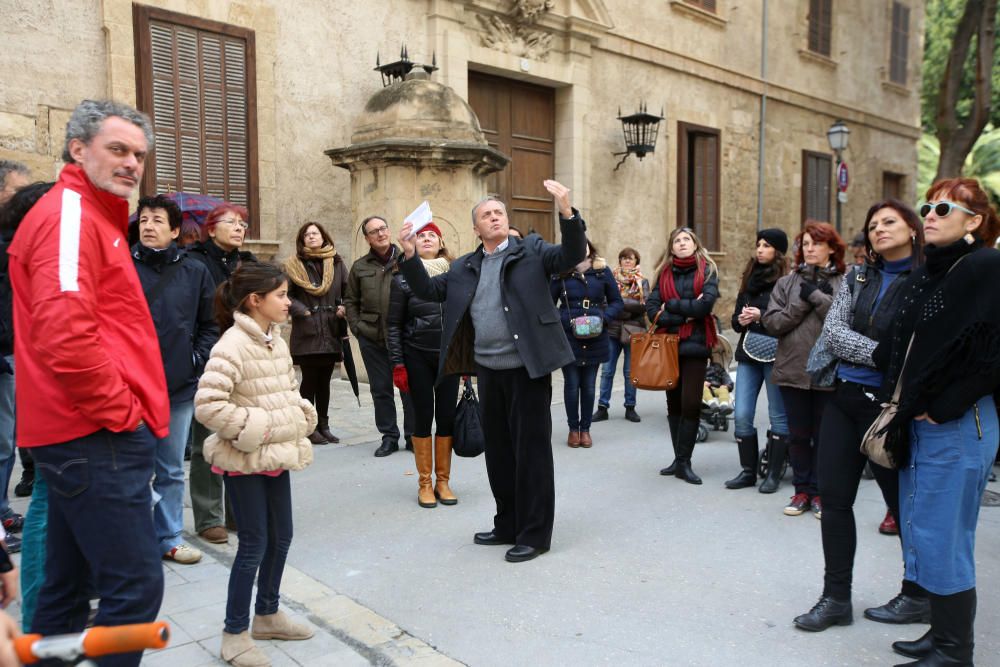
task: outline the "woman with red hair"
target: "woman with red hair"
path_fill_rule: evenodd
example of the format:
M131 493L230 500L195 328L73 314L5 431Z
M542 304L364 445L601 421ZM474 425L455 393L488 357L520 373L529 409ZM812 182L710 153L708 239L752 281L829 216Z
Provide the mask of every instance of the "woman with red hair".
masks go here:
M802 232L795 239L795 268L793 272L779 279L772 292L768 307L761 320L767 331L779 339L771 381L780 388L789 426L789 456L793 471L794 495L784 510L785 515L798 516L810 508L817 519L821 518L822 505L818 490L816 457L821 418L828 397L833 387L818 387L806 369L808 357L823 327L824 320L845 272L845 243L830 224L807 219ZM777 460L771 465L781 465Z
M1000 232L1000 221L978 181L955 177L933 183L919 212L924 221L926 264L914 270L904 287L903 302L890 335L881 340L872 357L885 376L880 392L884 401L898 392L898 410L886 433L886 449L899 471L900 527L904 551L905 576L929 591L931 628L920 640L893 642L895 652L919 659L907 665L972 665L976 603L974 544L980 503L998 447L1000 430L994 396L1000 385L1000 255L992 246Z

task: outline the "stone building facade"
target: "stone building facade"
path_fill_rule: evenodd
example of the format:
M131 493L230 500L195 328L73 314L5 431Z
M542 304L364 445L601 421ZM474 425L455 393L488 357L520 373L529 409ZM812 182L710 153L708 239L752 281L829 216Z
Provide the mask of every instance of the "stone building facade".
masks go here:
M543 231L548 210L536 176L547 171L569 186L596 243L611 259L624 244L638 248L650 273L671 228L688 223L709 239L721 268L723 294L730 303L759 223L797 232L805 215L834 216L833 158L825 132L839 118L851 129L847 160L851 181L843 213L845 235L858 229L867 206L888 192L914 202L924 4L916 0L379 0L363 3L320 0L156 0L141 4L123 0L60 0L48 3L0 0L6 39L0 58L0 157L28 162L38 179L56 176L67 115L82 98L111 97L145 107L186 91L179 75L170 94L170 77L149 78L150 63L171 43L182 72L193 48L201 59L218 47L225 77L236 77L246 66L245 125L219 141L225 152L204 158L203 169L234 169L254 213L256 251L282 256L292 249L294 230L307 219L326 223L348 261L365 250L352 209L350 174L334 165L324 151L349 145L369 99L384 86L373 65L393 60L405 43L410 60L438 65L432 77L471 102L492 145L513 157L509 166L487 183L517 201L520 218ZM624 145L619 114L633 113L641 102L663 115L656 150L640 162L631 156L616 170ZM180 128L172 135L181 147L194 136ZM463 228L458 250L468 250L474 239ZM152 26L178 26L176 33L150 31ZM383 212L397 225L404 209ZM244 44L246 61L228 60ZM162 165L171 159L169 150L156 151Z

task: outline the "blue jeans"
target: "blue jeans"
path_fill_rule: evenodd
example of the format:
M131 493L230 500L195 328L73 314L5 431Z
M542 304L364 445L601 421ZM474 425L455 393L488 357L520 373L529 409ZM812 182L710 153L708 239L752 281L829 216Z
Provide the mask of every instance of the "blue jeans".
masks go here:
M247 475L225 475L225 483L238 527L238 550L230 573L224 630L228 633L238 634L248 629L250 624L249 611L255 577L258 589L254 614L267 615L278 612L281 579L293 532L291 504L290 475L287 470L277 477L257 474Z
M771 382L772 364L740 362L738 366L737 378L735 384L735 426L734 433L737 438L751 436L756 432L754 424L758 396L763 385L767 392L770 430L773 434L787 436L789 432L787 419L781 394L779 388Z
M939 424L915 420L910 423L910 460L899 472L900 524L906 579L916 582L935 595L952 595L975 587L975 536L981 501L997 452L1000 427L992 394L983 397L959 419Z
M603 367L601 378L601 384L598 405L606 408L610 407L612 388L619 355L624 353L623 371L625 391L624 407L636 407L636 389L630 381L631 352L630 345L621 343L617 337L609 337L609 356Z
M153 483L154 519L154 527L161 554L165 554L182 542L180 537L183 526L183 502L185 485L184 462L184 451L188 440L194 409L193 400L179 403L171 403L170 412L169 436L158 440L156 449L155 476Z
M589 431L593 413L598 365L594 364L579 365L574 362L562 368L564 379L564 400L569 429L573 431Z
M32 629L45 635L81 632L88 618L90 581L95 582L100 603L94 625L118 625L154 621L161 605L164 585L163 568L152 521L150 484L154 470L156 439L144 425L135 431L115 433L105 430L62 443L32 448L38 474L49 485L48 529L46 547L45 580L39 593ZM98 664L119 667L140 665L141 651L104 658Z
M8 489L15 462L15 374L1 373L0 378L0 519L5 518L11 513L9 505ZM6 359L11 368L14 369L14 355L6 355Z
M39 590L44 582L45 574L48 503L48 487L43 476L39 475L35 479L29 506L25 516L21 557L21 574L20 579L22 594L21 606L22 614L22 630L26 633L31 632L32 622L37 604Z

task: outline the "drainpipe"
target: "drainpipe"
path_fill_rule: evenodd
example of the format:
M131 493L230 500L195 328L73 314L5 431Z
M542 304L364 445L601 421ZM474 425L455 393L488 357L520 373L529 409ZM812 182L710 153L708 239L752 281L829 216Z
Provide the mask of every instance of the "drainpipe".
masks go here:
M763 0L762 11L761 77L763 88L760 104L759 144L758 165L758 182L757 231L761 230L763 226L764 188L765 168L765 142L767 99L767 59L768 37L767 27L768 19L768 0Z

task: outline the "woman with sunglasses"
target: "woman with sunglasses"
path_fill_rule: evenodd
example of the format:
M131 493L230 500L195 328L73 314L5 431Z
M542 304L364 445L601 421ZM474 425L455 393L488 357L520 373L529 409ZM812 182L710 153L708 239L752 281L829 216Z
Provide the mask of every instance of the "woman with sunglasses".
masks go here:
M750 487L756 485L758 462L758 433L754 426L757 400L762 387L766 387L770 428L767 432L768 469L766 478L759 489L760 493L773 493L777 490L788 446L788 428L780 391L771 380L777 342L761 324L762 315L766 311L772 291L777 281L788 272L788 261L785 256L788 249L788 237L782 229L771 228L758 231L754 256L748 261L743 275L732 318L733 329L741 335L734 355L738 363L734 432L742 470L736 477L724 483L729 490Z
M912 272L900 296L903 301L890 334L875 349L874 360L885 376L880 397L887 400L898 390L898 410L886 433L886 450L900 469L900 526L904 552L905 576L929 591L931 628L920 640L893 642L895 652L919 659L910 665L972 665L976 603L974 544L980 502L997 450L1000 430L993 396L1000 384L1000 254L992 248L1000 232L1000 222L983 189L975 179L955 178L935 182L926 193L927 203L920 207L926 241L925 264Z
M718 334L712 310L718 297L718 268L691 228L681 227L673 230L669 236L667 247L656 268L655 285L646 302L646 312L657 331L678 334L680 338L679 351L680 376L677 386L667 391L668 422L674 451L674 461L659 472L662 476L674 476L691 484L702 484L702 480L692 471L691 460L699 426L703 392L708 360L718 340Z
M765 329L779 339L771 380L780 387L790 432L789 456L793 471L794 495L784 510L785 515L798 516L811 509L816 519L821 519L822 506L817 483L816 459L822 413L833 387L818 386L806 369L808 357L822 329L824 320L843 277L845 243L830 224L807 219L802 232L796 238L796 269L791 273L778 280L762 319Z
M864 264L852 268L837 293L824 324L830 351L839 359L835 391L827 403L822 420L817 465L819 492L823 502L822 539L825 567L823 594L810 611L793 619L796 626L807 631L822 631L833 625L847 625L853 621L851 600L853 568L857 539L853 507L867 458L858 450L865 433L882 410L877 396L883 379L871 356L877 344L890 330L900 308L907 275L922 261L923 233L917 213L901 202L890 198L869 208L863 228ZM929 603L924 592L915 582L903 579L901 592L885 605L864 610L865 617L873 621L898 624L929 621ZM899 504L898 472L870 462L871 468L892 517L898 522Z

